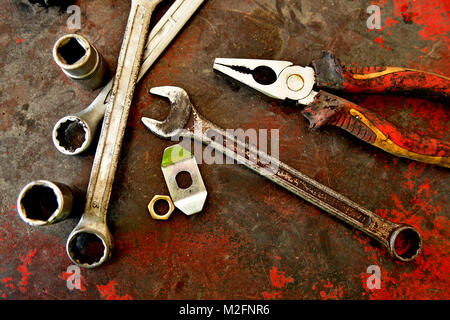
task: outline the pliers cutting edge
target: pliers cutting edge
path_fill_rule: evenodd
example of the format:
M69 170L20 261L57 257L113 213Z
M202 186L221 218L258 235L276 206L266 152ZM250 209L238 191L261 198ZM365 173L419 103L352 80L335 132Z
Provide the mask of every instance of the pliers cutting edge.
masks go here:
M320 89L337 90L349 93L377 94L386 93L392 93L411 94L440 101L448 104L450 96L450 78L432 73L407 68L391 67L373 67L361 69L345 69L330 52L324 52L322 58L312 62L310 66L302 67L287 61L244 59L215 58L214 69L270 97L282 100L289 99L305 106L302 113L310 122L310 128L318 128L325 125L334 125L347 131L362 140L397 156L450 168L450 142L424 136L417 133L398 128L375 113L353 103ZM319 89L317 93L314 88Z

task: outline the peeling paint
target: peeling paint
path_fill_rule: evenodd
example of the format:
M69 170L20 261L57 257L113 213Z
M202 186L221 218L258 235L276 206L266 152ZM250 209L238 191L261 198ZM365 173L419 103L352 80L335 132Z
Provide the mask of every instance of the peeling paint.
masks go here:
M121 296L117 294L117 290L116 286L119 284L116 281L112 280L107 284L105 285L97 285L97 288L100 294L101 298L105 299L106 300L132 300L132 297L128 294Z
M19 289L23 292L25 292L28 284L28 280L31 274L31 273L28 269L28 265L30 265L33 257L36 253L36 249L31 249L27 255L25 257L21 256L19 258L24 263L17 268L17 269L22 275L21 281L20 281L19 285Z

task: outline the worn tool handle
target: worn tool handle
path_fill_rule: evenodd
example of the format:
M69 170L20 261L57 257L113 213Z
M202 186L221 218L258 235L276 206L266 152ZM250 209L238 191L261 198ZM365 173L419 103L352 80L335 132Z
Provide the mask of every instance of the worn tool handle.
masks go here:
M315 70L317 87L323 89L337 90L350 93L359 94L382 94L389 93L407 95L412 95L442 102L448 102L450 97L450 78L444 76L429 72L400 67L377 67L355 68L348 68L344 66L329 52L324 52L322 58L317 60L313 61L312 66Z
M254 146L218 127L204 118L193 108L193 116L196 122L187 130L181 132L180 136L195 139L235 160L241 164L261 175L350 225L360 230L380 242L396 258L402 261L412 261L420 254L422 246L422 238L418 231L412 226L405 224L397 224L384 219L331 189L312 179Z
M66 246L66 250L71 260L78 265L88 268L96 267L102 264L110 257L113 247L113 238L108 228L106 218L114 179L129 113L146 43L152 13L155 7L161 0L132 0L131 7L123 40L109 102L106 109L102 128L91 172L86 198L85 210L78 224L70 234Z
M450 167L450 143L418 134L412 131L398 128L386 120L380 117L375 113L368 110L349 101L321 90L315 97L313 102L304 108L302 114L309 120L311 128L317 128L326 125L333 125L342 128L362 140L386 151L394 155L445 167Z

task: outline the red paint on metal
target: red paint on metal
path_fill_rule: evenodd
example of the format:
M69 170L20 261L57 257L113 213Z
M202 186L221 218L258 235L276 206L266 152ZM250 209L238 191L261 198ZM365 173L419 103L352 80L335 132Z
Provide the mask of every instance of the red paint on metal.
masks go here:
M417 177L419 177L427 166L426 164L421 163L413 161L408 166L408 171L403 176L407 179L404 183L404 188L407 189L412 190L414 186Z
M267 292L263 292L262 294L264 299L278 299L282 298L281 292L275 292L271 293Z
M438 214L443 213L440 206L431 206L431 200L436 194L426 181L417 187L421 203L429 204L431 207L418 207L414 200L409 203L404 203L397 194L390 195L395 208L390 210L377 210L377 214L398 223L406 223L415 226L423 236L423 251L414 263L406 264L396 261L394 266L383 263L383 256L387 253L382 253L379 248L372 246L369 238L362 235L358 230L355 236L365 246L365 251L374 253L368 259L368 265L374 264L379 266L381 270L381 289L368 289L366 285L368 274L362 272L361 277L365 293L372 299L446 299L450 297L448 290L450 283L448 276L450 269L450 259L448 255L450 244L442 238L449 234L450 227L449 218ZM426 220L430 221L434 227L427 226L421 212L423 210L428 211ZM418 171L413 171L415 175Z
M384 45L384 40L382 36L379 36L375 38L374 41L374 42L379 44L381 48L382 47L383 49Z
M9 281L13 281L14 279L11 277L7 277L0 280L5 284L9 282Z
M229 292L233 292L233 296L251 296L257 299L257 291L249 293L250 283L246 283L246 279L251 282L253 277L252 270L242 269L239 263L240 255L243 249L253 245L249 240L235 235L223 223L213 222L218 218L214 212L200 213L195 224L192 219L178 216L183 214L178 211L171 219L169 224L154 222L150 219L148 223L159 223L158 232L154 231L133 232L125 234L117 235L116 250L116 255L137 273L145 273L160 280L161 286L149 290L151 296L160 299L178 299L185 296L185 282L197 284L199 290L189 293L191 299L222 299L224 287ZM133 256L127 255L127 251L133 248L139 249L133 251ZM170 266L170 268L154 268L155 265ZM172 279L180 279L174 284ZM240 281L231 281L236 277ZM184 279L188 274L190 278Z
M16 288L13 282L15 280L11 277L8 277L1 279L1 281L5 286L6 288L10 287L8 288L14 289Z
M270 277L271 283L273 287L278 289L282 289L286 287L288 283L291 283L295 280L291 277L287 277L285 276L285 272L279 271L278 271L277 267L274 266L270 271ZM282 296L281 291L277 291L273 292L263 292L263 297L266 299L272 299L281 298Z
M424 102L419 101L411 104L413 109L410 117L414 120L416 119L421 121L426 120L428 125L424 126L420 126L413 124L413 129L417 132L423 134L431 134L438 138L444 138L448 133L450 123L448 117L447 106L443 104L441 105L432 105L432 112L430 112L430 106Z
M270 272L270 277L272 285L277 288L281 288L285 287L288 283L290 283L294 282L294 279L291 277L287 277L285 276L285 272L277 271L279 270L275 267L273 267Z
M319 298L323 300L338 300L342 298L344 294L344 291L343 286L339 285L335 285L328 280L329 279L325 280L321 279L318 283L313 285L312 288L313 291L318 291L319 295Z
M28 251L30 252L25 256L26 257L20 256L21 261L22 259L23 264L18 267L17 270L23 275L19 284L19 287L22 292L25 292L25 289L28 284L28 279L31 274L32 273L28 270L28 266L31 262L32 258L35 254L37 250L36 249Z
M38 269L40 265L47 265L49 260L58 259L66 255L63 242L60 247L57 243L61 239L47 236L35 229L35 238L31 232L24 232L25 226L18 216L15 205L11 205L7 211L0 213L5 219L0 228L0 261L2 265L0 269L4 281L0 281L0 295L1 296L5 295L14 298L25 296L29 298L38 298L46 295L46 289L40 284L31 286L29 285L32 272L29 265L33 262L33 269ZM48 255L37 255L37 251L41 252L41 248L47 248L49 244L52 244L53 248ZM32 245L35 249L25 251L25 254L16 256L17 250ZM33 281L41 281L42 278L33 277ZM46 272L51 275L51 267ZM1 284L5 284L2 289ZM2 267L8 265L7 268ZM9 272L6 274L2 273Z
M107 300L132 300L132 297L128 294L121 296L117 294L117 290L116 287L118 284L116 281L112 280L107 284L105 285L97 285L97 288L100 293L101 297Z
M448 10L443 2L438 0L422 1L398 0L392 0L394 10L389 12L394 16L387 16L385 23L387 28L397 27L400 21L407 24L413 23L423 28L417 33L423 40L430 40L434 42L443 42L447 48L447 51L450 47L450 39L448 35ZM386 5L387 1L381 1L376 4L383 8ZM388 11L382 9L383 13Z
M395 10L390 10L391 14L386 17L385 22L386 27L391 29L387 33L388 36L392 35L392 31L400 27L399 21L408 24L414 23L422 29L417 33L423 40L435 43L441 42L443 46L432 45L434 53L438 50L448 51L450 48L450 38L448 35L448 9L445 3L438 0L424 1L394 0L391 2ZM416 79L412 78L411 81L407 80L410 83L404 85L418 84L421 83L438 91L444 91L448 94L449 92L448 87L441 87L441 84L434 79ZM370 81L368 87L379 86L382 88L395 88L399 83L387 79L380 81ZM390 51L390 47L384 44L385 40L382 34L374 39L376 43ZM418 49L425 53L429 51L428 46ZM381 1L377 5L384 7L388 1ZM385 8L381 8L384 15L389 11ZM445 70L440 69L435 71L440 73Z
M418 33L424 40L431 40L434 42L444 42L449 49L450 45L450 39L448 36L448 8L446 8L442 1L435 0L423 1L394 0L394 5L395 9L394 13L396 17L401 17L405 23L410 23L412 22L423 27Z
M427 216L434 215L441 211L442 207L438 204L432 205L431 199L439 193L435 190L431 189L429 179L425 179L424 183L420 185L417 194L410 202L414 205L413 209L423 210Z
M391 17L389 16L387 17L385 22L387 27L390 28L393 26L397 25L399 22Z

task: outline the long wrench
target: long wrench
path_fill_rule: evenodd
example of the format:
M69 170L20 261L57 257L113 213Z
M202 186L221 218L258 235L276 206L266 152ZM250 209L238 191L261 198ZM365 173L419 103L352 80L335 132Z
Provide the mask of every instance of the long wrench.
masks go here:
M182 88L166 86L151 88L150 93L169 98L171 105L170 113L165 120L161 121L143 117L142 121L147 128L159 137L167 139L181 137L197 140L235 160L300 197L374 238L387 248L391 255L402 261L412 261L419 255L422 245L422 239L418 231L410 225L393 223L382 218L329 188L310 178L257 148L253 145L241 140L202 117L191 103L187 94Z
M105 113L106 106L110 98L111 92L113 85L112 79L100 92L96 98L88 107L76 114L63 117L54 125L52 136L53 142L58 151L67 155L77 155L87 150L94 139L95 133ZM142 78L152 65L191 17L205 0L177 0L171 6L150 32L144 53L144 56L138 77L138 81Z
M111 97L107 107L97 149L94 160L89 183L84 214L78 224L69 236L66 247L68 255L73 262L84 267L95 267L100 265L109 258L113 244L113 239L106 222L107 211L116 168L129 112L148 34L151 16L154 9L161 0L132 0L130 12L118 61L118 65L114 81Z

